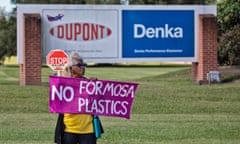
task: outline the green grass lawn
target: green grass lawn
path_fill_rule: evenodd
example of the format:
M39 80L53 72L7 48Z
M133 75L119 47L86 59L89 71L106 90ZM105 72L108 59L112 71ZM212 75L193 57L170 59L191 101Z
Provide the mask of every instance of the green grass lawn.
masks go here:
M140 85L134 100L131 119L127 120L122 118L106 117L101 117L105 132L98 141L98 144L240 144L240 80L235 80L227 83L208 85L198 85L192 82L191 77L191 67L173 66L159 66L157 67L89 67L86 72L88 77L96 77L103 79L138 82ZM55 125L57 117L57 114L48 113L48 98L49 88L46 86L18 86L18 67L14 66L0 66L0 144L14 144L18 143L31 144L52 144ZM43 67L42 74L42 78L44 82L48 82L48 76L54 74L49 68Z

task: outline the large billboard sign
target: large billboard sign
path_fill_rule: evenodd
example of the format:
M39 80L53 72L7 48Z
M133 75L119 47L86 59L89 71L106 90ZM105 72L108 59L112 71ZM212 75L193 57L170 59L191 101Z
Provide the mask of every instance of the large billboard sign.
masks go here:
M176 61L187 62L198 61L197 53L198 45L198 16L201 14L211 14L216 15L216 6L179 6L175 5L171 6L162 5L154 6L114 5L30 5L20 4L18 7L18 17L21 17L25 13L38 13L41 15L42 27L43 62L45 62L45 57L51 50L60 49L64 51L68 54L74 51L80 53L87 62L104 63L131 62L162 61ZM18 29L18 60L20 64L22 61L22 51L23 39L21 35L21 29ZM22 27L22 19L18 18L18 28Z

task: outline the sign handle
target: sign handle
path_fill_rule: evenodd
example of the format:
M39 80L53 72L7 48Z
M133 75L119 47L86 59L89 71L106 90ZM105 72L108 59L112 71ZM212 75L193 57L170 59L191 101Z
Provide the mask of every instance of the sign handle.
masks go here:
M57 76L61 76L61 71L57 71Z

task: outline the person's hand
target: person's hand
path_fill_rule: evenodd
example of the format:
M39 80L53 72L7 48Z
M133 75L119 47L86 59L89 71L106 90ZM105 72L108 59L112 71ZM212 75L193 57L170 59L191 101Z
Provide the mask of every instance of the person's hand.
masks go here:
M92 81L97 81L97 78L93 77L88 78Z

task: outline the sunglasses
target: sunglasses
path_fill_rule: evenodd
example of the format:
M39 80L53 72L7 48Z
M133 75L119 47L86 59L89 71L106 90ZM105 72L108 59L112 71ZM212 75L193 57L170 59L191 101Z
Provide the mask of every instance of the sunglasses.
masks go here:
M81 68L83 68L87 67L87 64L85 63L81 64L79 63L75 65L72 66L77 66Z

